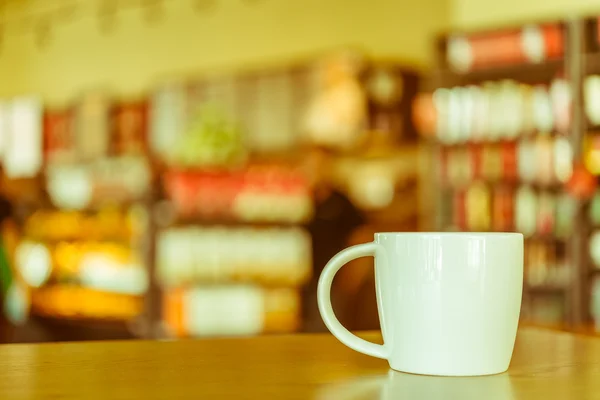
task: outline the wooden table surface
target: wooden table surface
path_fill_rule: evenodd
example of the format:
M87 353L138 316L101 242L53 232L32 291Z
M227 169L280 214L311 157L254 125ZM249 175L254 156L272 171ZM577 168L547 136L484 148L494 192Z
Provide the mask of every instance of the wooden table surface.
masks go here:
M150 342L146 341L67 343L32 345L0 345L0 399L263 399L425 399L429 400L442 399L585 399L600 398L600 338L529 328L524 328L519 333L514 357L508 373L488 377L450 378L419 376L389 371L385 361L364 356L346 348L329 335L266 336L257 338ZM361 336L377 341L379 334L367 334Z

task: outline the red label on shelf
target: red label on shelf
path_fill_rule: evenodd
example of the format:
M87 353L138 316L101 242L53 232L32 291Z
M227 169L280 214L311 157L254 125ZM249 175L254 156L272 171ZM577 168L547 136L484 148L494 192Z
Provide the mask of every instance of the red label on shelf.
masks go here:
M546 58L550 59L557 58L562 56L564 52L564 39L562 30L560 26L556 25L546 25L542 27L544 39Z
M123 154L142 153L146 147L147 141L147 105L144 101L139 103L123 104L116 106L112 114L112 136L116 154Z
M562 56L564 52L564 37L562 27L557 24L547 24L541 26L531 25L518 29L513 29L496 32L475 34L454 42L449 42L448 54L450 64L463 70L473 70L505 65L512 65L526 63L535 63L550 59L554 59Z
M275 167L251 167L247 170L236 172L178 172L174 171L167 174L165 184L169 194L181 214L188 215L194 214L204 216L219 216L230 217L240 210L234 210L236 201L243 196L252 196L252 204L263 209L266 203L276 201L281 205L286 203L293 197L301 197L308 198L310 194L308 182L303 175L294 170Z
M512 142L507 142L502 145L502 159L504 180L505 179L512 182L517 180L517 150L516 143Z
M473 37L469 39L471 45L473 61L472 62L472 68L474 69L501 64L514 64L526 61L522 47L521 30L512 30L514 31L503 32Z
M44 150L46 158L51 161L58 158L67 157L72 154L75 148L72 114L69 110L55 112L49 111L44 114L44 141L45 143Z
M472 166L472 173L474 181L483 177L482 170L482 145L477 145L471 144L469 147L470 162Z
M76 110L76 116L75 142L77 149L77 155L78 159L87 161L102 158L106 156L109 150L110 140L109 133L109 112L110 106L108 98L104 93L89 93L84 96L81 101Z
M555 213L555 202L554 198L550 194L544 193L539 197L538 204L537 229L540 235L551 235L554 229Z
M493 218L492 222L494 231L500 231L500 232L512 230L512 224L514 217L514 201L512 192L506 188L500 188L494 192L493 207Z

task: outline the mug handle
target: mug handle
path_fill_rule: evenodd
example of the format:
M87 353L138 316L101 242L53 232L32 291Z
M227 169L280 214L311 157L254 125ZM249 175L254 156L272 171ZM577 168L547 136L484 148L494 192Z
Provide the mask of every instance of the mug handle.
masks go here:
M381 345L369 342L356 336L347 330L339 321L336 317L332 307L330 293L333 280L335 275L344 265L353 260L362 257L371 256L375 257L379 246L376 242L355 245L343 250L337 254L327 263L320 276L318 284L317 297L320 314L326 326L329 330L341 343L358 352L378 358L387 359L389 355L388 349L385 344Z

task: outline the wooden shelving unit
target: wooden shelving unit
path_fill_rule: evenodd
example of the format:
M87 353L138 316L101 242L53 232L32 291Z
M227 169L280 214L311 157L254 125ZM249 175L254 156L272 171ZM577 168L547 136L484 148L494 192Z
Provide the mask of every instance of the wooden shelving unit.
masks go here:
M490 212L487 230L493 230L493 220L497 218L513 218L512 222L501 224L511 230L516 230L517 194L520 188L528 187L538 196L543 193L554 202L553 214L550 218L551 232L538 233L538 226L526 236L526 248L536 242L535 251L545 251L547 269L550 264L558 266L556 249L561 247L571 276L563 284L528 282L529 266L526 249L526 266L522 318L527 321L545 325L580 326L589 322L587 287L588 283L587 264L584 259L585 223L584 216L585 200L573 199L573 223L569 234L558 237L554 233L556 218L556 202L558 196L567 195L566 180L537 181L524 180L515 166L516 178L506 178L507 162L520 163L520 143L567 138L571 151L571 164L582 162L583 134L586 128L583 119L582 81L586 72L600 67L600 58L584 49L585 21L573 20L534 24L523 27L498 28L480 32L464 32L450 33L440 38L437 48L438 54L436 67L432 74L428 89L433 93L441 89L465 88L480 85L510 81L520 85L544 85L550 98L549 84L556 79L564 79L569 87L571 111L567 129L557 129L555 119L551 130L523 132L525 115L516 116L521 119L519 131L503 137L498 135L492 139L472 139L472 132L462 136L457 144L438 139L445 134L438 120L437 131L428 133L437 173L432 180L433 191L440 193L436 207L436 225L438 230L472 230L467 223L456 223L457 212L472 213L476 203L467 203L457 195L476 185L482 184L486 193L485 208ZM448 168L444 154L462 149L466 152L473 147L492 149L507 143L514 145L514 159L502 159L498 179L482 179L472 164L469 180L458 185L449 184L444 177ZM506 206L511 216L494 215L497 202L508 201L496 196L501 188L512 197L512 205ZM456 54L451 42L457 39L461 40L464 59L472 61L457 69L462 61ZM511 119L510 108L503 110L498 107L488 111L489 115L507 113L499 118ZM463 159L464 163L474 163L475 158L482 155L474 153ZM544 315L556 316L559 311L563 316L557 320L544 320ZM536 153L531 153L529 163L536 163ZM513 97L505 101L526 101L521 97ZM467 124L461 129L476 129ZM536 197L535 213L539 211ZM510 90L522 90L513 85ZM436 115L442 119L439 107Z
M172 228L233 231L247 228L262 231L279 228L300 230L306 227L307 220L283 221L246 219L229 213L214 216L209 213L178 213L174 211L175 201L164 184L167 173L179 168L202 174L215 172L214 167L171 164L149 145L149 120L145 126L143 155L149 164L151 179L150 189L144 195L131 201L105 199L101 204L89 204L82 212L93 216L108 204L121 210L136 205L147 215L145 230L135 243L135 250L147 273L148 285L141 299L143 311L132 320L121 320L55 313L31 315L30 323L36 327L47 327L57 334L70 331L69 340L79 340L90 331L106 332L106 338L156 338L193 336L193 333L169 329L165 320L165 306L170 292L205 287L236 285L239 281L195 280L186 281L178 287L169 288L161 279L157 257L160 233ZM353 164L351 168L340 174L338 183L343 190L348 192L356 172L364 164L384 163L396 171L391 183L394 198L384 207L376 207L366 211L368 230L417 230L421 214L420 210L418 164L422 150L410 117L410 107L417 88L419 77L415 72L392 62L378 63L372 60L359 79L364 91L389 90L389 81L368 83L369 77L384 75L384 79L400 80L399 91L389 103L375 104L372 94L366 94L365 142L355 150L333 158L336 165ZM202 96L214 96L211 101L227 101L236 96L237 112L249 119L248 125L259 132L263 127L272 128L272 139L282 140L276 136L299 135L300 117L304 110L313 61L304 65L272 69L226 77L208 78L182 83L187 112L207 100ZM246 142L246 159L242 162L216 167L232 173L242 173L257 165L272 165L287 168L303 162L307 154L299 137L292 137L287 148L269 149L270 139L261 131L263 148L254 148ZM37 178L25 183L7 182L7 187L13 186L21 224L37 210L59 210L53 206L46 191L47 172L43 169ZM285 304L296 300L287 290L296 290L299 295L303 282L293 282L291 288L289 282L264 283L254 276L241 283L250 283L257 287L264 284L265 297ZM302 316L296 309L286 315L282 310L275 307L265 332L281 332L299 329ZM277 110L291 119L274 128L268 124ZM281 97L276 91L283 91L283 98L292 97L290 110L279 110ZM263 101L267 96L275 110L269 115L267 106L256 107L255 102ZM247 115L250 108L266 121L261 125ZM114 156L116 145L110 142L102 160ZM108 109L118 111L123 104L113 104L111 99ZM52 244L52 239L31 237ZM76 276L67 283L78 286ZM59 239L55 242L67 242L71 239ZM86 159L81 165L95 161ZM276 326L279 318L282 322L281 326ZM289 132L280 132L284 126ZM92 338L102 339L101 334ZM377 316L374 308L371 315ZM203 268L194 266L194 270Z
M570 91L570 104L567 109L570 115L568 129L562 132L554 129L543 132L546 137L562 136L568 140L571 151L572 166L577 167L586 166L589 172L598 174L599 167L590 168L589 152L598 149L598 144L589 144L593 138L598 138L600 127L590 119L590 108L596 113L600 112L595 104L600 93L600 87L588 87L588 78L600 76L600 19L596 16L553 22L530 23L526 26L502 28L480 32L466 32L451 33L440 38L438 45L438 62L427 87L428 91L509 80L524 84L545 84L558 77L565 79ZM592 218L592 203L600 198L600 191L590 186L591 193L576 196L569 191L568 182L542 184L529 182L526 186L537 192L568 196L573 199L572 229L567 236L557 237L553 235L533 233L527 236L526 242L540 242L552 249L559 249L564 252L571 276L564 286L553 284L531 284L525 274L523 318L531 323L587 331L600 329L600 262L590 254L594 245L591 237L600 231L600 217ZM526 42L526 31L539 30L553 25L562 33L562 54L558 57L504 64L497 64L459 71L451 68L446 51L451 40L457 37L480 40L477 45L483 47L481 37L506 37L510 34L523 35L510 43L514 46L508 50L500 45L494 48L494 57L503 52L514 51ZM439 230L456 229L449 218L455 210L447 205L455 188L444 183L439 173L432 178L432 190L442 193L436 204L436 225ZM443 170L441 154L446 151L468 148L474 144L470 141L457 144L446 144L434 135L429 144L434 157L436 171ZM562 318L549 321L536 321L535 303L543 303L541 314L551 314L559 308L563 310ZM518 180L505 181L494 180L485 182L491 188L496 188L500 185L515 190L524 184ZM477 146L494 146L507 140L478 141ZM534 42L539 45L549 38L543 35L533 36ZM512 141L531 140L520 134ZM532 156L531 164L537 162ZM554 301L556 307L548 305ZM600 178L595 176L596 184Z

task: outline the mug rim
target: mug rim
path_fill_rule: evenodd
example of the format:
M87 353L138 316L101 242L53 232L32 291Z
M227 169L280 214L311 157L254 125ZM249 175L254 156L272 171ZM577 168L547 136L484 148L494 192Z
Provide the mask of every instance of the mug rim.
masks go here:
M376 232L375 235L376 237L381 235L398 236L456 236L461 237L461 236L498 237L523 237L523 234L518 232Z

